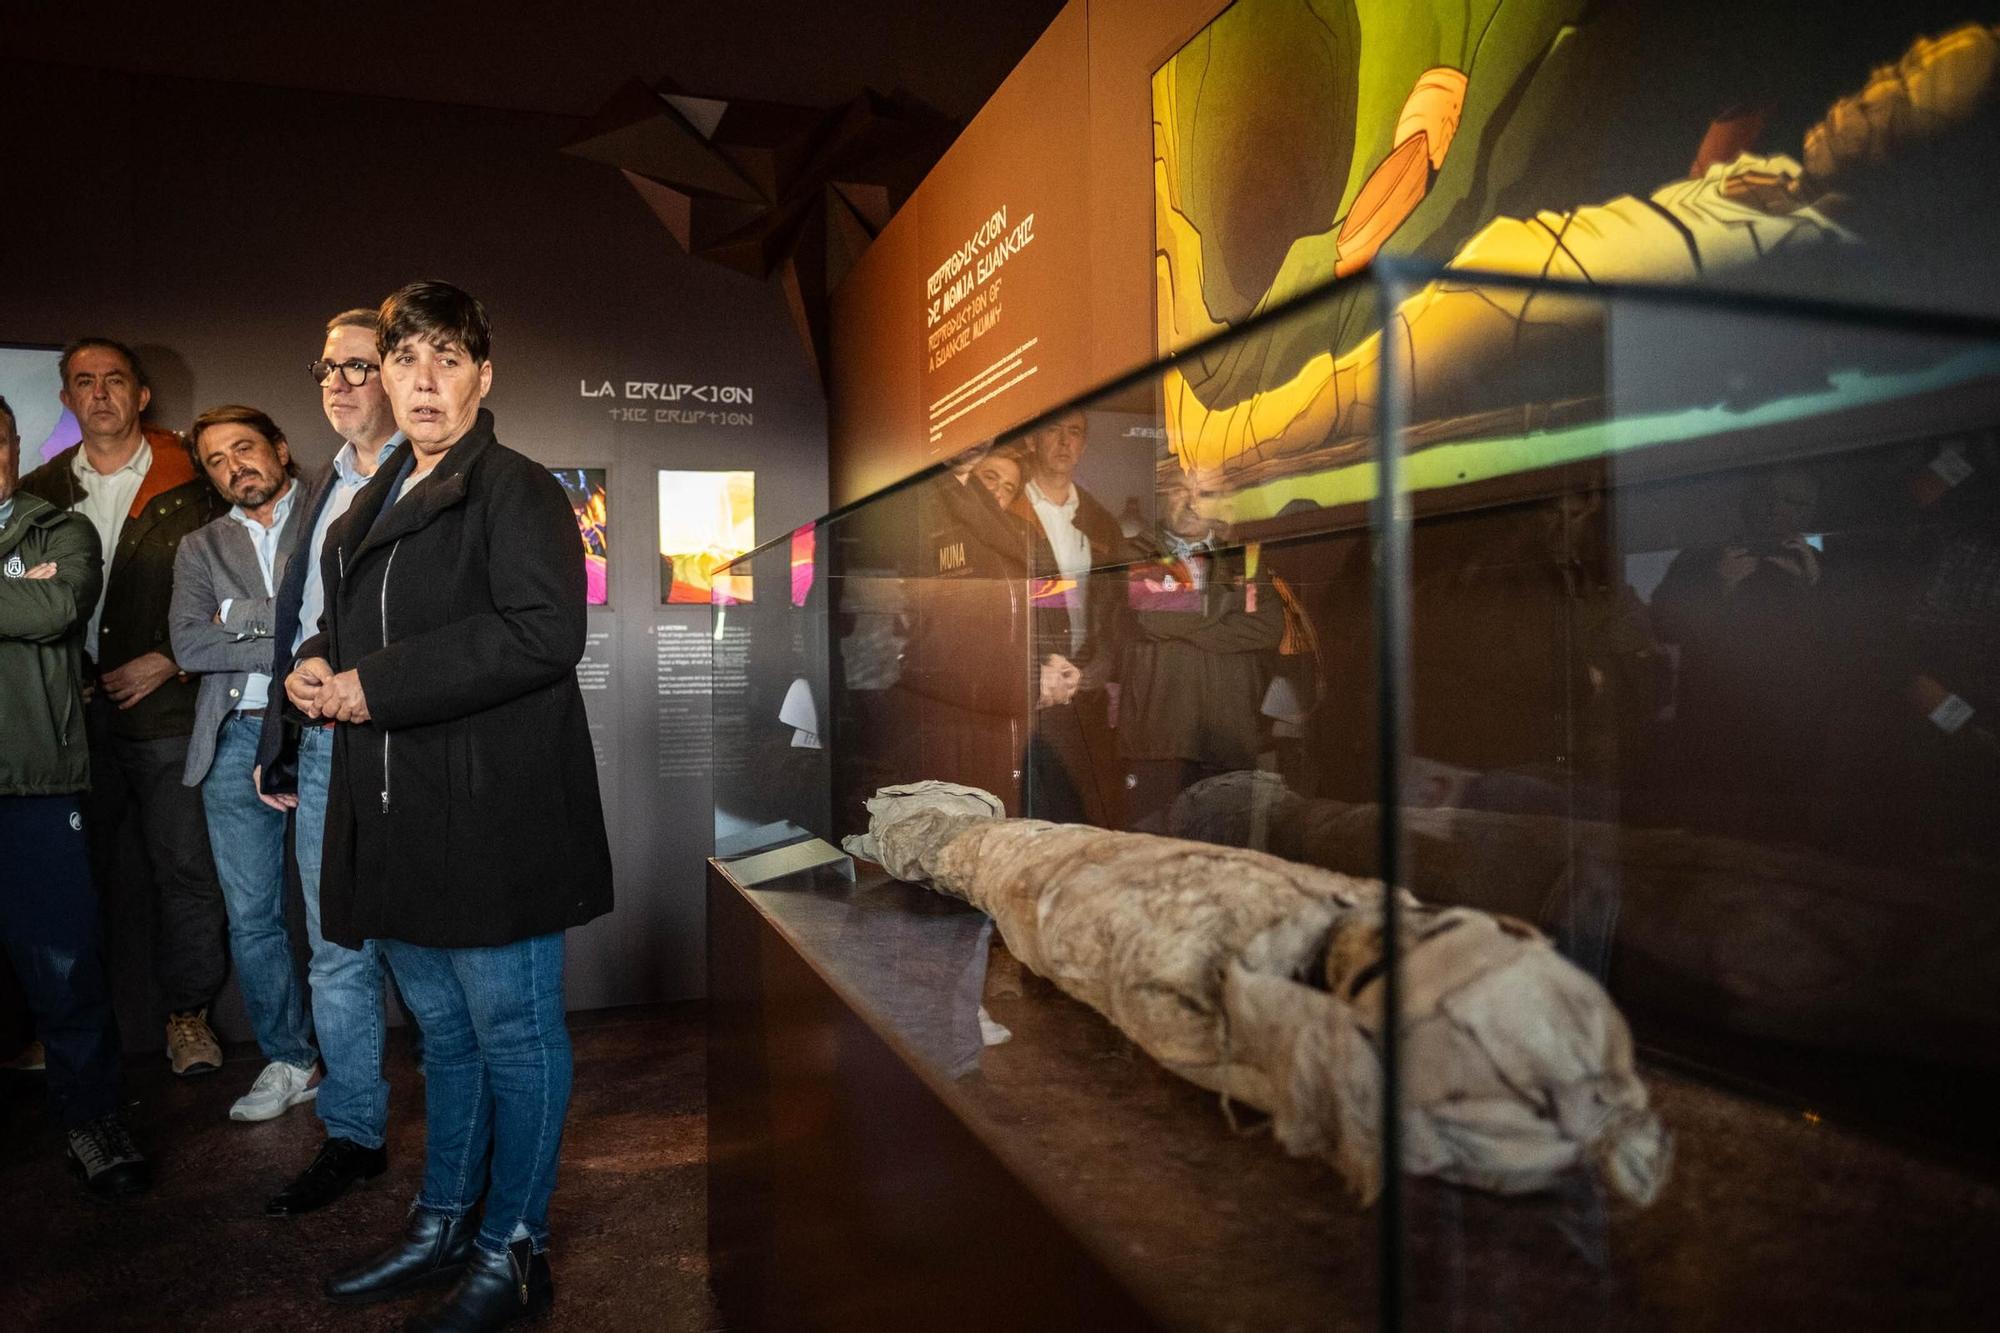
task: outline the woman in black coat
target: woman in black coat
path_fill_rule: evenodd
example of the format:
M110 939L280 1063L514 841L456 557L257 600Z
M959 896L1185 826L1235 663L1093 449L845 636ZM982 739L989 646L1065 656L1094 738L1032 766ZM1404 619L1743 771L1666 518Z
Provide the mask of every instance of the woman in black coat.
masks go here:
M346 1303L384 1299L441 1276L464 1274L428 1327L491 1328L541 1312L552 1303L546 1221L571 1079L562 986L564 931L611 909L610 859L586 717L574 672L585 638L584 568L569 503L548 470L499 443L481 402L491 382L488 323L479 302L461 290L436 282L407 286L383 304L379 336L385 387L406 438L328 536L322 571L328 594L320 634L302 646L286 694L307 719L337 723L321 884L322 933L351 949L378 940L425 1035L428 1163L405 1240L329 1281L327 1294Z

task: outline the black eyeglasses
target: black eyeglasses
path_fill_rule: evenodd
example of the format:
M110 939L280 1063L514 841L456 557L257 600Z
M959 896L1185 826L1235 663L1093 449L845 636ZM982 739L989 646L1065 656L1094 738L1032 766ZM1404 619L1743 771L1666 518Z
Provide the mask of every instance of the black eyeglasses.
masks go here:
M381 365L354 358L344 362L332 362L321 358L310 364L308 370L316 384L325 387L332 373L338 371L342 379L350 386L359 387L365 384L371 372L379 372Z

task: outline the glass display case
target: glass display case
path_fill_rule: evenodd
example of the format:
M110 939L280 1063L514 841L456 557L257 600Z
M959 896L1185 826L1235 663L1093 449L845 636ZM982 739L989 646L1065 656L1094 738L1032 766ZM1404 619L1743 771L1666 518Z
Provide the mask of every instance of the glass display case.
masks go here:
M1974 1324L2000 1296L1994 1105L2000 1057L2000 325L1690 289L1595 286L1378 263L751 553L719 581L714 626L716 839L723 861L813 836L832 844L885 829L882 789L934 781L990 793L934 848L861 841L858 875L759 906L1153 1321L1166 1326L1837 1326ZM1120 832L1113 840L994 825L1001 816Z

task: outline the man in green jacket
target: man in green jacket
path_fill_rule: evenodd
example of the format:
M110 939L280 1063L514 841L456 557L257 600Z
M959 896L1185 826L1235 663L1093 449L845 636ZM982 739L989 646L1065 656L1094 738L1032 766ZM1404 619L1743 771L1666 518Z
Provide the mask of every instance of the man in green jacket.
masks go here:
M0 939L30 1001L46 1051L50 1108L66 1132L68 1161L92 1191L109 1197L140 1192L149 1184L149 1169L120 1118L119 1055L99 946L99 921L79 796L90 784L80 683L83 631L103 581L97 536L88 520L16 491L20 443L12 409L0 397L0 737L0 847L7 871L0 887Z

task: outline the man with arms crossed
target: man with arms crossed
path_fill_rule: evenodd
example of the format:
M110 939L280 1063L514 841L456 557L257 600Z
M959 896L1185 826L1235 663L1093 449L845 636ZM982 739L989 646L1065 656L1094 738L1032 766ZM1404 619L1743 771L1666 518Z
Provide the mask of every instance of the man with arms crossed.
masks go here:
M0 397L0 738L0 849L5 849L5 888L0 890L0 939L37 1019L46 1051L47 1091L52 1113L65 1130L68 1160L90 1190L106 1197L136 1193L148 1187L149 1170L120 1118L120 1065L98 938L98 914L79 799L89 780L79 684L83 628L102 582L95 535L90 524L35 497L16 494L20 443L12 409Z
M325 939L321 929L321 865L333 744L333 729L316 721L303 728L286 724L274 696L265 713L253 778L260 799L277 809L296 809L295 846L304 895L311 953L309 976L313 1015L325 1070L316 1105L327 1135L308 1168L265 1205L268 1215L287 1216L310 1212L333 1201L355 1182L373 1178L386 1169L385 1141L389 1086L383 1075L383 970L374 940L353 949ZM275 652L270 668L276 683L290 671L296 648L317 631L326 601L320 566L330 531L400 440L384 388L375 340L378 317L374 308L357 308L337 314L327 325L322 354L308 369L319 386L325 416L344 443L325 472L308 482L313 499L299 511L305 543L287 565L274 607Z

